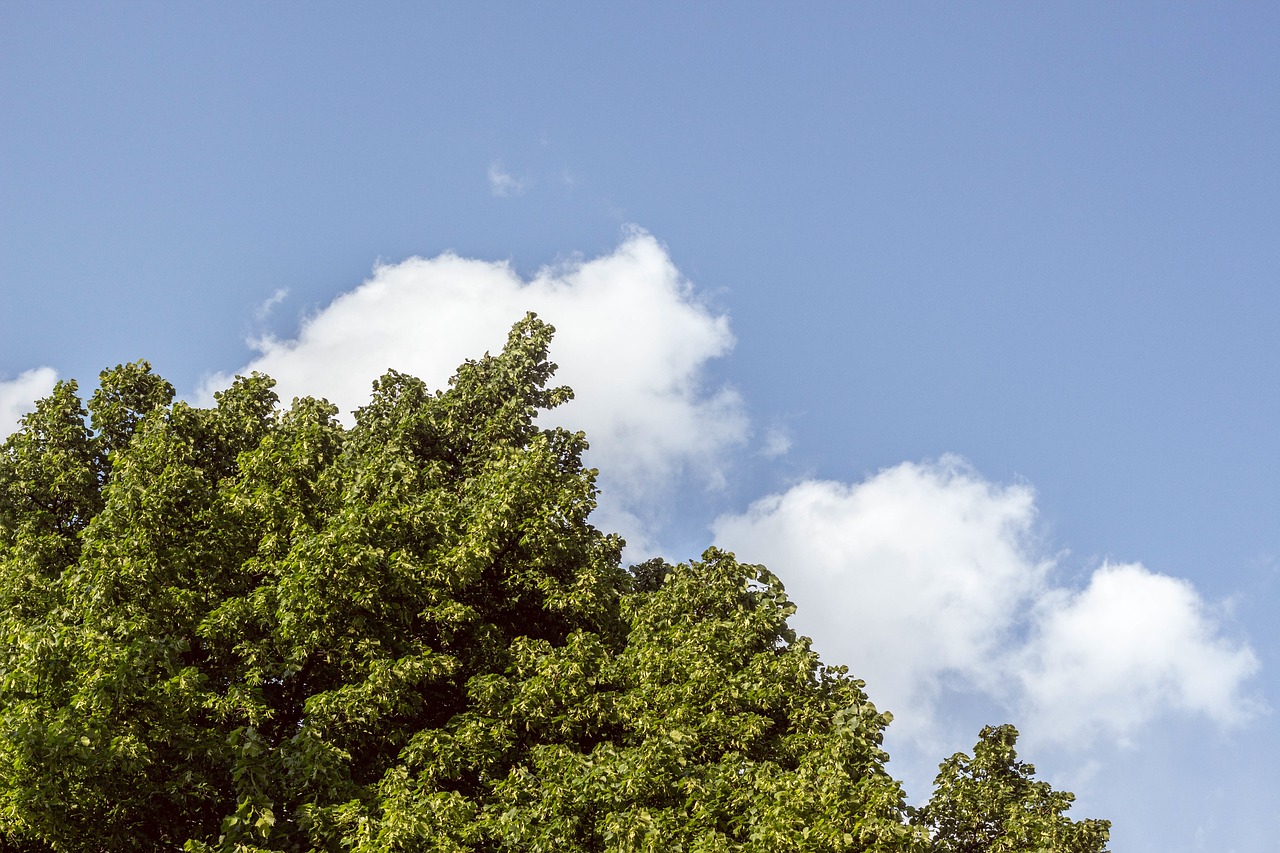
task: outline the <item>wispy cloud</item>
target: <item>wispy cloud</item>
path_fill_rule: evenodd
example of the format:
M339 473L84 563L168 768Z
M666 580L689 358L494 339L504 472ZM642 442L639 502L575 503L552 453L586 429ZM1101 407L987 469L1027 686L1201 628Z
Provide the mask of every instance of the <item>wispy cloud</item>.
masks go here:
M52 390L57 379L57 373L52 367L42 367L25 371L14 379L0 382L0 441L18 429L20 419L34 408L35 401L49 394Z
M767 458L775 458L787 454L792 446L792 439L787 430L781 427L776 426L770 428L766 431L760 453Z
M254 313L255 321L260 323L266 321L270 316L273 310L287 298L289 291L285 288L279 288L273 292L271 296L261 302L256 308Z
M718 483L727 451L745 441L748 427L741 400L730 387L704 388L703 373L708 361L725 355L735 343L726 318L711 311L671 262L663 246L649 234L635 229L611 255L545 268L525 282L505 263L466 259L449 254L378 267L372 278L337 299L304 323L295 339L253 341L260 353L241 372L258 370L276 377L283 400L301 394L324 395L348 412L368 400L371 382L390 367L419 376L434 387L443 387L458 364L477 353L500 349L511 324L532 309L558 329L552 355L560 367L555 381L573 386L578 398L548 415L548 422L585 430L591 442L589 462L602 470L601 527L622 531L637 554L649 549L666 501L685 471ZM207 380L201 392L204 401L231 379L223 374Z
M487 174L491 193L493 196L502 198L522 195L527 188L527 181L512 174L504 169L501 163L495 161L489 166Z

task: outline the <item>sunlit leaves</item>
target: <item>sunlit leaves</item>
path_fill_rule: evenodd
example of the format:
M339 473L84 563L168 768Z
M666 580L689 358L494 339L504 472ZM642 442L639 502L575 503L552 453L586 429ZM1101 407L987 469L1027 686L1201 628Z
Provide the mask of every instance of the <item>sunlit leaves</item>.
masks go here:
M1018 760L1014 746L1019 735L1013 726L984 727L972 757L961 752L942 762L930 803L917 814L916 821L932 830L933 848L941 853L1031 853L1036 850L1057 853L1100 853L1106 849L1110 824L1104 820L1073 821L1065 816L1074 799L1072 793L1055 791L1046 782L1034 780L1035 767Z

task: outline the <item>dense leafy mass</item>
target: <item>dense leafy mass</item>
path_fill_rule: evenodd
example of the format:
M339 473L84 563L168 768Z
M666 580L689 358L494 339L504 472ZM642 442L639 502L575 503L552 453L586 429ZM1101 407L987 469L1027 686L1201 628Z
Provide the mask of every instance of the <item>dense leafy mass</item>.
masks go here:
M1075 798L1071 793L1054 791L1046 782L1034 780L1034 766L1018 760L1015 745L1018 734L1014 726L983 727L972 757L960 752L942 762L932 801L914 815L913 821L931 829L932 849L938 853L1011 853L1036 850L1087 852L1104 851L1109 837L1109 822L1097 820L1072 821L1064 815Z
M242 377L207 410L174 401L174 388L140 362L105 371L86 405L67 381L39 404L0 451L0 849L15 851L714 851L1103 850L1105 823L1082 846L1061 813L1068 801L1036 786L1036 798L970 776L1013 750L944 764L939 798L914 819L879 744L887 721L844 669L826 667L786 622L794 609L774 575L715 549L684 565L651 562L622 570L620 541L591 527L595 472L582 466L583 434L537 427L536 414L569 398L569 389L549 387L551 328L530 315L514 327L503 353L463 364L446 390L432 393L419 380L390 371L346 430L329 403L304 397L281 409L267 376ZM1006 846L991 846L991 825L1007 818L1020 834ZM1050 824L1018 822L1026 809L1053 812ZM981 836L983 847L951 840Z

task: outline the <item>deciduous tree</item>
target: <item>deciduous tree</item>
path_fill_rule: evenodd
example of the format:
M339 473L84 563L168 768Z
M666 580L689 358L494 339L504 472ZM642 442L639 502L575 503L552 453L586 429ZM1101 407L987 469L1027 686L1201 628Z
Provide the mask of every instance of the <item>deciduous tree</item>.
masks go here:
M181 848L193 851L901 851L923 849L926 833L908 822L901 787L885 773L881 737L887 721L844 669L826 667L786 623L794 609L774 575L715 550L685 565L650 562L631 574L620 567L621 541L591 526L595 472L582 466L583 434L537 426L536 414L569 398L569 389L549 386L551 328L530 315L514 327L502 353L465 363L442 392L390 371L346 430L325 401L302 397L281 410L267 376L241 377L206 410L173 401L173 388L141 362L105 371L86 407L69 381L38 405L0 450L0 834L8 850L123 851Z

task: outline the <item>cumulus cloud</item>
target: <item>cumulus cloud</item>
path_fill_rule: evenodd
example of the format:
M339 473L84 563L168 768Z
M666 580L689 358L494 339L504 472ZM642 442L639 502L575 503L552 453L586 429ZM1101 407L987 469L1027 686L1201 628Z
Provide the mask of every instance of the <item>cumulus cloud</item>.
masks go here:
M1055 560L1037 535L1034 494L1029 486L992 484L954 456L936 462L899 464L855 484L810 480L756 502L743 513L720 517L714 525L716 543L766 563L781 574L798 606L797 625L812 636L826 660L848 664L880 706L896 713L898 734L921 739L933 737L939 702L970 692L1016 712L1037 739L1082 743L1096 733L1123 738L1137 726L1170 709L1204 714L1221 723L1239 722L1256 709L1241 693L1258 663L1248 646L1225 639L1211 609L1190 583L1156 574L1138 565L1102 565L1082 592L1062 588L1051 582Z
M1083 591L1050 590L1041 602L1035 635L1013 663L1023 689L1023 701L1036 728L1065 741L1086 739L1097 729L1124 739L1160 709L1168 708L1200 713L1226 726L1243 722L1259 710L1256 703L1242 696L1239 688L1260 666L1250 647L1228 641L1220 634L1212 612L1189 581L1151 572L1140 564L1104 564Z
M372 381L390 368L422 377L431 387L442 388L462 360L501 348L511 325L531 309L557 328L551 356L560 367L555 381L573 386L578 398L547 416L547 422L585 430L592 445L587 462L602 469L601 527L623 531L635 551L650 549L656 508L684 472L698 473L708 484L719 481L726 450L745 442L748 426L740 398L731 388L706 388L703 377L708 362L726 354L734 344L727 317L712 312L674 266L662 245L649 234L635 229L610 255L544 268L526 282L505 263L467 259L451 254L376 267L373 276L305 321L296 338L256 340L258 356L238 372L261 371L275 377L283 400L302 395L325 396L348 412L367 401ZM230 376L216 375L204 383L199 397L208 404L214 391L229 384Z
M19 419L34 408L35 401L48 395L52 390L57 379L57 372L52 367L42 367L25 371L14 379L0 382L0 441L7 437L19 428Z
M491 193L493 196L502 198L522 195L527 187L527 182L506 171L500 163L494 162L489 166L487 174Z

